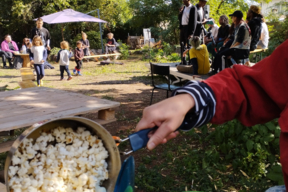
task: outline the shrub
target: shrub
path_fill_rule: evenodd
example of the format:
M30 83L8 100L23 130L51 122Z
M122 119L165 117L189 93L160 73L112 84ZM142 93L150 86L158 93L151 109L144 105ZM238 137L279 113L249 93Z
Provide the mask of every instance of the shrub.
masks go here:
M169 43L163 42L163 49L165 56L167 56L171 54L172 54L172 53L174 49L173 48Z
M128 46L124 43L122 43L119 39L118 41L119 46L119 50L121 53L121 59L127 59L129 56L129 46Z
M89 41L90 45L90 49L101 49L102 47L101 45L100 32L92 31L91 31L84 32L87 34L87 38ZM70 47L74 49L76 48L76 42L82 39L82 36L80 32L79 34L75 36L75 37L70 43ZM103 39L103 45L105 49L105 39Z
M179 54L177 53L173 53L166 58L170 61L177 61L181 60L181 58Z

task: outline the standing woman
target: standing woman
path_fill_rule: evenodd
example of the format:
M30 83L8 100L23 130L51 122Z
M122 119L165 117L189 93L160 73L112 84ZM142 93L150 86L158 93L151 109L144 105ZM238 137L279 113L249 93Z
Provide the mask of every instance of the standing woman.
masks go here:
M37 81L38 87L43 86L43 82L42 80L45 74L44 71L44 63L47 58L47 52L43 44L42 40L40 36L36 36L33 38L31 52L30 56L31 64L34 64L34 67L37 74Z
M19 50L17 45L14 41L13 42L11 37L9 34L5 36L5 40L1 43L1 53L0 51L2 58L3 64L3 68L7 68L6 65L6 59L8 59L9 64L10 68L13 68L12 59L14 54L16 54Z

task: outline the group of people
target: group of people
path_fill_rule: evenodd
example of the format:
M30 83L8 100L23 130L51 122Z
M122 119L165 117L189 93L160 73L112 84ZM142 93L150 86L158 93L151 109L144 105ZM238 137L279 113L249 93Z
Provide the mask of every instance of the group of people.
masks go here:
M230 15L233 24L230 27L228 17L225 15L221 15L219 19L220 28L217 26L212 18L205 18L205 12L203 8L205 7L207 0L199 0L199 3L194 6L190 2L190 0L183 0L184 5L180 10L179 14L180 30L180 37L182 60L182 65L187 65L186 54L189 50L189 65L193 65L193 74L207 74L210 70L211 66L212 70L208 75L213 75L222 70L225 65L225 62L230 59L234 63L240 60L248 59L250 52L257 48L264 49L268 48L269 35L268 28L261 13L260 7L252 5L247 13L246 21L243 20L243 13L239 10ZM212 65L210 66L209 59L209 53L213 56ZM205 29L205 23L209 26L208 33ZM190 45L196 43L197 47L192 46ZM201 44L205 46L200 47Z
M19 51L17 44L12 39L10 35L6 35L4 40L1 44L0 55L2 58L3 68L7 69L7 60L8 60L10 68L13 68L16 63L17 59L22 59L16 55L20 53L30 55L31 64L34 65L34 68L37 75L37 82L38 86L43 86L43 79L45 75L44 66L47 65L51 65L47 62L48 52L51 50L50 45L50 41L51 37L49 31L43 27L43 21L40 17L36 22L36 27L32 29L31 34L31 39L27 38L23 38L23 43L21 48ZM82 39L76 42L76 48L72 54L72 52L69 47L69 43L66 41L62 41L60 44L61 49L58 53L56 62L60 64L60 80L62 81L64 78L64 71L66 71L68 76L67 81L71 80L72 76L69 70L69 61L72 56L74 54L76 65L73 71L74 75L78 75L81 76L81 69L83 64L83 60L84 56L89 56L90 54L89 47L90 49L90 44L86 33L82 32ZM117 43L113 37L113 33L109 33L106 46L106 54L110 53L114 53L116 49ZM14 65L11 61L14 56Z

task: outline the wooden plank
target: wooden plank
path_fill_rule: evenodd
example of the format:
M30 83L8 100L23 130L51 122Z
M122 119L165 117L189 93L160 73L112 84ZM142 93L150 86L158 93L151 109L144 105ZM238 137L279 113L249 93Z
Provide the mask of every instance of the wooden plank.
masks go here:
M110 120L115 119L115 110L111 109L106 109L108 110L100 110L98 113L98 118L104 120Z
M6 187L4 184L0 183L0 192L7 192Z
M269 49L255 49L254 51L250 51L250 54L256 53L263 52L267 51Z
M18 82L19 85L21 89L25 89L30 88L37 87L37 86L34 82L30 80L25 80L27 81Z
M184 79L190 80L194 80L201 81L206 79L210 77L207 75L195 75L186 73L182 73L178 71L176 67L170 67L170 74L175 76L180 77Z
M22 81L29 80L35 80L35 76L32 69L30 68L21 68L20 71L22 79Z
M30 88L6 92L0 92L0 111L6 110L4 114L0 114L0 131L6 131L15 129L23 127L31 126L32 124L46 120L75 115L98 111L118 107L120 103L87 96L77 93L43 87L38 87L34 88ZM6 114L10 114L12 116L7 116Z
M113 53L115 54L109 54L97 55L85 56L82 58L89 58L100 57L104 57L115 56L119 56L122 54L118 53Z
M9 141L1 143L0 144L0 153L3 153L9 151L15 140L11 140L13 141Z

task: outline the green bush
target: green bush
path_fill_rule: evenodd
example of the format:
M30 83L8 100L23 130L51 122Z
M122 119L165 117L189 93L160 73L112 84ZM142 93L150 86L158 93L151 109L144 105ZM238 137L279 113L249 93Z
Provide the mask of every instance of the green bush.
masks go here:
M174 49L173 50L173 45L172 47L169 43L163 42L163 48L162 48L164 52L165 56L167 56L173 53Z
M170 61L177 61L181 60L181 58L178 53L173 53L166 58Z
M52 49L51 50L50 54L53 55L57 55L60 50L60 48L56 47L55 47Z
M129 56L129 46L128 46L124 43L122 43L119 39L118 41L119 46L119 50L121 53L121 59L127 59Z
M154 48L150 48L150 57L151 61L156 62L157 62L161 61L166 62L166 60L171 61L178 61L181 59L178 53L172 53L173 48L167 43L164 42L163 49ZM148 46L144 46L142 50L143 53L142 60L148 60L149 58L149 48ZM167 55L170 54L172 55Z

